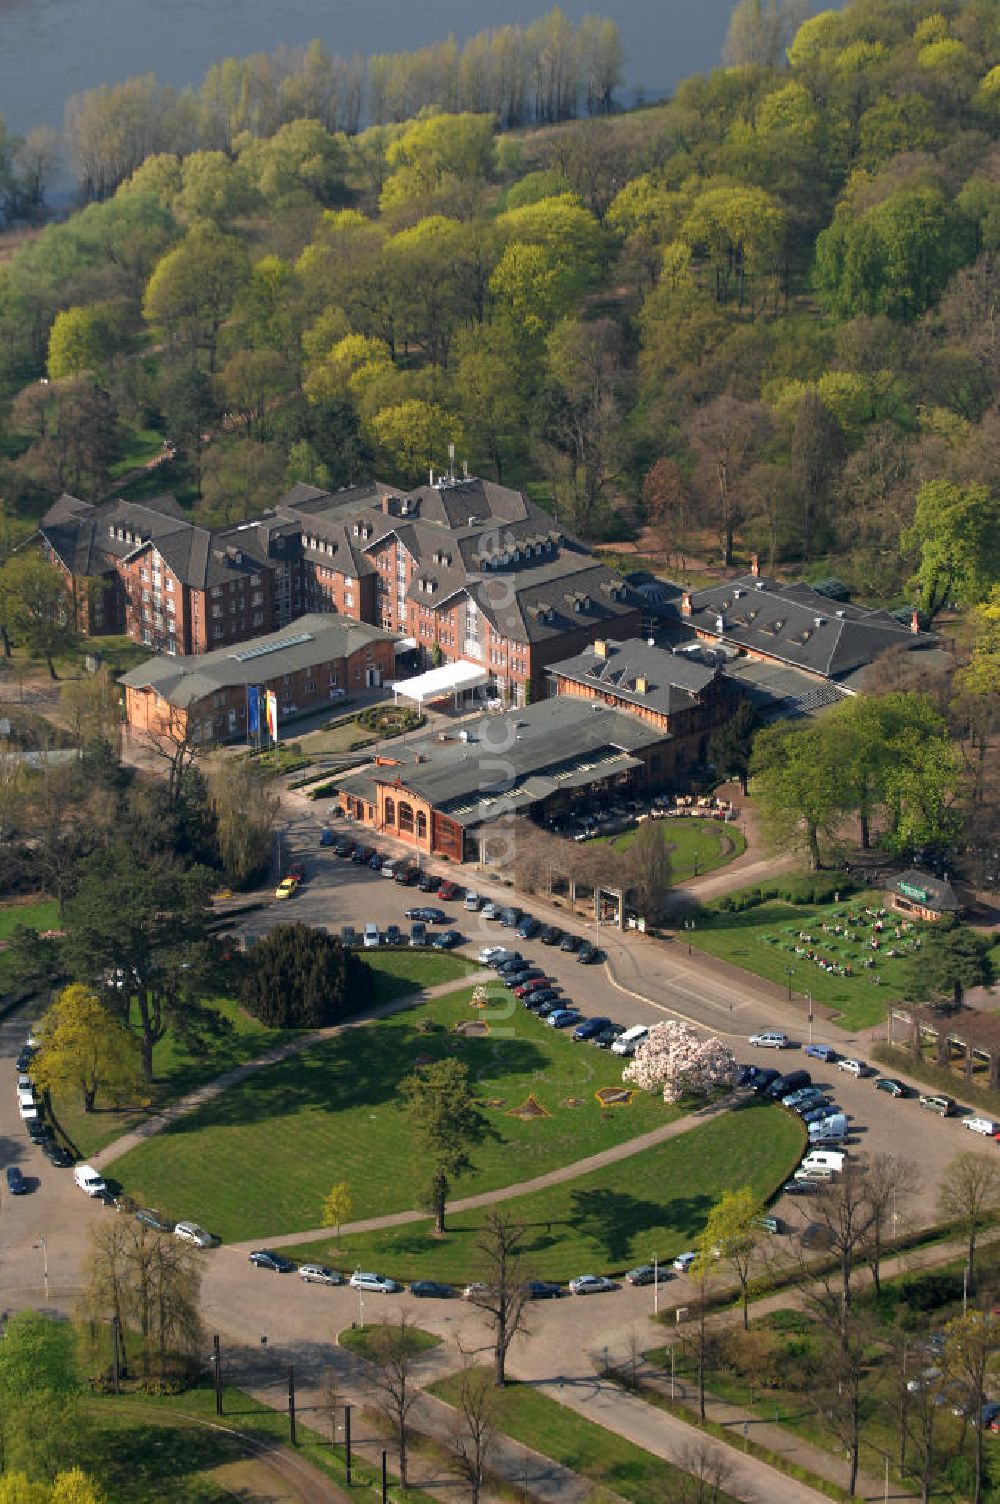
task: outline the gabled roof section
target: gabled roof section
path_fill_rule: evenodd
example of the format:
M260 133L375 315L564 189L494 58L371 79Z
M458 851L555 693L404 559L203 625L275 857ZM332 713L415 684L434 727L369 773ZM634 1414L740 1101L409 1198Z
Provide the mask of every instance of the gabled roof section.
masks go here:
M690 627L749 651L763 653L836 680L870 663L890 646L918 649L932 645L935 640L930 634L911 631L884 610L872 610L850 602L838 603L801 581L790 585L749 575L692 594L690 615L682 618Z
M622 641L605 639L601 650L595 645L574 656L549 666L546 672L554 678L567 680L601 693L611 694L624 703L670 715L698 704L707 688L718 679L720 670L653 645L640 637Z

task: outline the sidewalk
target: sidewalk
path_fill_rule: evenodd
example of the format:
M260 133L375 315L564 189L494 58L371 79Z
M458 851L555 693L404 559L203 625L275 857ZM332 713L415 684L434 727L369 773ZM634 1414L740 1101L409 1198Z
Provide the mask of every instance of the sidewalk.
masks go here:
M89 1161L96 1167L105 1168L144 1140L161 1132L182 1117L262 1069L348 1031L408 1009L422 998L433 998L492 979L492 972L480 971L468 976L402 994L341 1024L304 1032L295 1038L273 1047L254 1059L203 1084L92 1155Z

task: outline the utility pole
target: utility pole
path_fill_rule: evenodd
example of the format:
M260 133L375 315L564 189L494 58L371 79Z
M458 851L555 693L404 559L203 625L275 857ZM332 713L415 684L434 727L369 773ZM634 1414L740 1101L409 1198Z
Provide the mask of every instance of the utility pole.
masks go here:
M120 1320L116 1314L111 1321L113 1341L113 1390L116 1395L120 1394Z
M297 1444L294 1367L290 1364L288 1370L288 1408L290 1441L293 1446Z
M222 1394L220 1338L217 1333L213 1338L213 1376L215 1399L215 1410L217 1416L222 1416L223 1412Z
M345 1465L345 1479L347 1486L351 1486L352 1479L351 1475L352 1469L351 1444L351 1404L345 1404L344 1425Z
M381 1494L382 1504L388 1504L388 1486L387 1463L387 1453L384 1448L381 1452Z

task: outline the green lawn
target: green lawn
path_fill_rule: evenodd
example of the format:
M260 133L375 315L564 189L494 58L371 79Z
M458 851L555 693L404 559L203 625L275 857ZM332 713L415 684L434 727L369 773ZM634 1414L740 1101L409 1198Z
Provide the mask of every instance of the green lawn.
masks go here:
M386 1329L386 1323L367 1323L363 1326L353 1326L340 1332L337 1338L338 1345L356 1355L366 1359L371 1359L375 1352L373 1340L377 1334ZM431 1350L441 1345L442 1338L421 1328L411 1326L407 1332L413 1353L420 1353Z
M59 928L59 914L57 901L43 898L26 902L8 902L0 906L0 941L10 940L18 926L26 926L41 931Z
M255 1059L298 1031L267 1028L245 1013L235 1000L219 997L213 1005L230 1021L231 1033L225 1039L191 1047L169 1032L154 1048L154 1080L151 1107L159 1109L193 1091L204 1082ZM373 1001L380 1004L423 987L460 979L476 969L461 957L416 951L402 951L366 957L375 974ZM100 1109L95 1113L85 1114L76 1099L58 1098L54 1104L57 1118L77 1150L87 1157L142 1121L148 1112L134 1107Z
M886 952L918 938L922 927L919 923L900 942L895 935L896 916L886 916L878 953L871 950L872 922L862 911L882 908L882 894L870 892L825 905L795 905L775 899L743 912L722 912L717 905L706 906L697 917L695 929L682 935L696 947L766 979L786 985L800 998L809 992L816 1002L836 1008L839 1023L848 1028L862 1028L883 1021L887 1005L906 997L910 973L909 957L920 952L909 949L905 956L889 957ZM842 966L851 965L854 975L840 976L827 972L801 952L809 950ZM848 927L852 940L823 930L822 925ZM863 965L867 958L877 959L874 968ZM811 941L799 940L800 933L811 937ZM861 916L851 923L848 916Z
M680 1483L683 1473L671 1464L567 1408L524 1383L512 1382L496 1394L498 1427L506 1435L579 1474L592 1483L636 1504L673 1504L681 1497ZM450 1403L457 1402L460 1379L452 1376L432 1386L432 1392ZM717 1504L727 1504L733 1496L721 1491L710 1494Z
M246 1474L243 1478L213 1477L213 1470L238 1461L247 1455L240 1435L266 1448L289 1443L287 1415L264 1405L243 1391L226 1386L223 1392L223 1418L215 1416L214 1394L208 1386L156 1398L128 1395L87 1399L83 1446L74 1461L99 1482L113 1504L163 1504L164 1500L183 1500L185 1504L223 1504L224 1500L259 1498L256 1487L274 1488L274 1475ZM299 1417L297 1454L339 1484L344 1482L343 1446L330 1443ZM352 1461L354 1485L361 1499L379 1497L375 1490L380 1483L370 1446L361 1451L356 1445ZM408 1504L431 1504L430 1495L413 1487L405 1495ZM401 1499L394 1476L390 1471L391 1499ZM276 1362L274 1375L284 1378L285 1370Z
M476 1171L457 1182L457 1195L498 1187L542 1173L643 1132L679 1115L658 1099L639 1095L629 1107L602 1108L593 1094L601 1086L621 1084L621 1063L604 1052L576 1045L518 1006L498 983L493 986L498 1005L484 1014L492 1032L481 1039L454 1035L455 1023L484 1017L469 1007L471 987L431 1000L374 1024L354 1029L259 1072L128 1153L114 1171L128 1191L175 1215L197 1218L230 1241L316 1227L323 1198L334 1181L346 1180L352 1188L356 1219L415 1207L422 1166L397 1100L397 1086L420 1059L453 1054L466 1061L484 1099L494 1137L475 1150ZM509 1114L533 1094L547 1115L523 1121ZM412 958L400 953L399 962L408 968ZM426 1019L435 1032L420 1032Z
M109 472L115 480L162 454L164 441L162 433L152 429L135 429L127 432L121 460L111 466Z
M702 1230L709 1209L726 1188L749 1184L762 1199L770 1197L802 1153L804 1129L791 1113L753 1102L633 1157L551 1188L512 1199L506 1205L529 1230L527 1262L532 1275L562 1281L582 1272L619 1273L637 1263L649 1261L654 1251L665 1261L691 1246L692 1238ZM342 1239L340 1249L326 1244L301 1245L297 1256L321 1259L345 1269L359 1267L378 1269L400 1279L431 1277L463 1283L479 1274L475 1240L485 1212L478 1210L448 1217L448 1237L442 1242L432 1237L430 1221Z
M678 817L657 822L658 828L663 831L670 848L671 879L676 884L724 866L746 850L746 840L736 823L723 824L717 820L692 817ZM636 826L620 836L609 838L617 850L626 851L641 827Z

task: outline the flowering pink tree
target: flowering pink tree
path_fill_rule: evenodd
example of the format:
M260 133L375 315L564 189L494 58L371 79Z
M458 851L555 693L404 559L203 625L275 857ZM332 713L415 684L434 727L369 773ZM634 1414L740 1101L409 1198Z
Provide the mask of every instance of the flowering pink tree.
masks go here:
M737 1068L733 1051L717 1037L703 1035L682 1020L669 1020L652 1026L647 1037L623 1072L623 1080L650 1092L662 1089L664 1101L674 1103L686 1096L705 1096L717 1087L731 1085L735 1080Z

